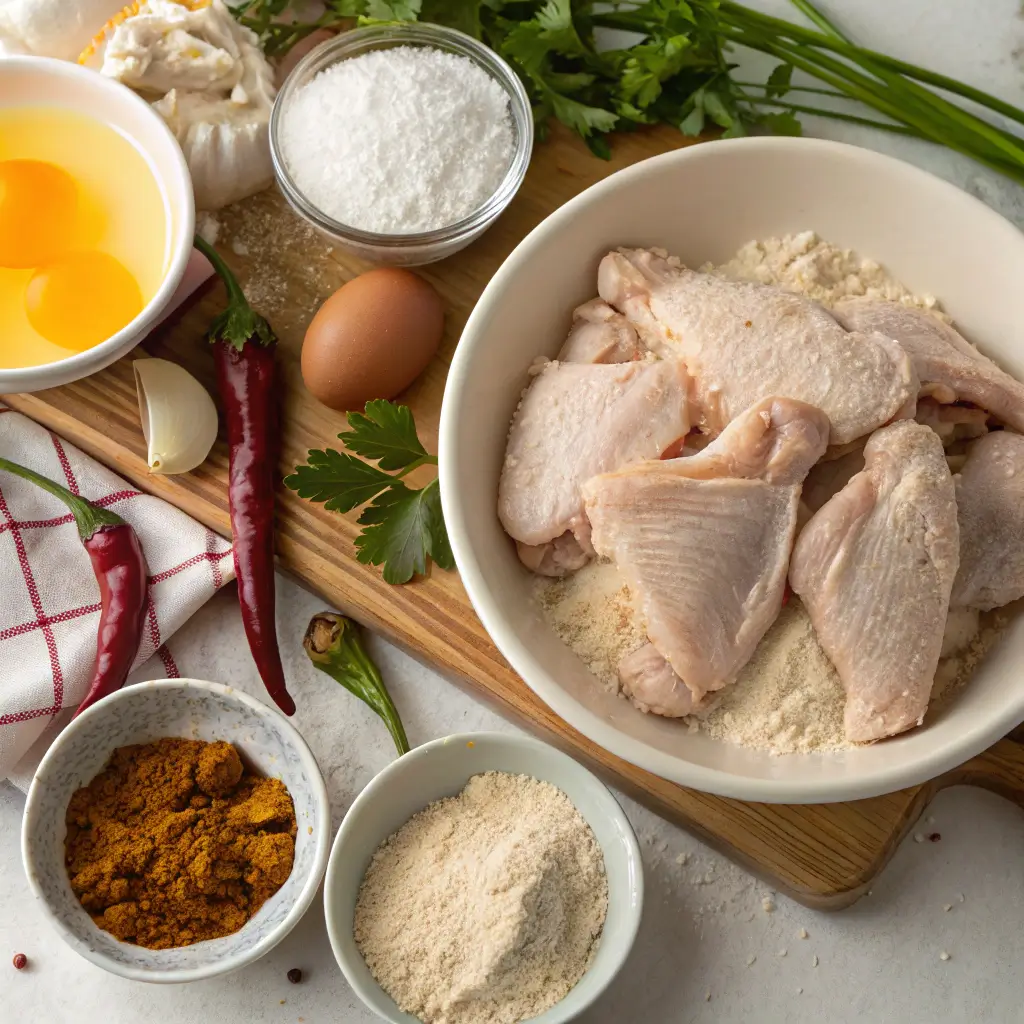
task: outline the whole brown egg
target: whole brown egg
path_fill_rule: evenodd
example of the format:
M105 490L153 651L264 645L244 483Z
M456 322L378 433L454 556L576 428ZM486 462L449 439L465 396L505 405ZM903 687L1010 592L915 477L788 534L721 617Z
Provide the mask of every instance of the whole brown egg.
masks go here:
M343 411L360 410L370 399L391 399L409 386L425 368L437 350L443 334L444 309L440 296L428 282L410 271L399 268L379 268L367 272L346 283L324 302L307 328L301 352L301 370L304 383L312 395L331 408Z

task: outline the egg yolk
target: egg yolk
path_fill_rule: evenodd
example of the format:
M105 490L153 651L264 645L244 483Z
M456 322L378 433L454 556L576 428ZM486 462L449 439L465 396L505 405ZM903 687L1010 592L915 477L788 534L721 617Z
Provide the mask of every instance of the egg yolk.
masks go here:
M60 167L45 161L16 159L0 162L0 266L10 268L32 268L53 260L68 249L73 239L77 209L77 189L73 178Z
M26 312L33 328L50 342L75 351L84 350L107 339L124 327L142 311L144 304L140 288L136 280L121 262L108 254L97 251L81 251L67 254L39 268L30 279L25 295Z

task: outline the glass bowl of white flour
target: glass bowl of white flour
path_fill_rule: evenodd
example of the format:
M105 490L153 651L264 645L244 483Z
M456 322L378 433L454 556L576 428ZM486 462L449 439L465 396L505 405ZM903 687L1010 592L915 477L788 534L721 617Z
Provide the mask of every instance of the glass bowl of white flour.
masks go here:
M469 733L432 741L393 762L364 789L347 813L335 840L325 879L326 924L334 954L351 987L374 1012L394 1024L443 1021L447 1024L558 1024L573 1019L598 998L625 962L639 927L643 901L642 863L636 839L626 816L610 792L594 775L563 753L536 740L516 734Z
M293 209L332 242L370 262L415 266L439 260L461 249L483 233L505 209L522 183L532 152L534 129L529 99L518 76L496 52L462 32L427 23L400 23L366 27L343 33L313 49L296 65L276 98L270 124L270 145L278 186Z

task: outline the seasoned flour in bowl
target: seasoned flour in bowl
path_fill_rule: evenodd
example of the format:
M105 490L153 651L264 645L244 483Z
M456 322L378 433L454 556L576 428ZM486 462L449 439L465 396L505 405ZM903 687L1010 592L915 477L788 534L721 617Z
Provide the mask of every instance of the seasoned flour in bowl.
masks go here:
M864 297L879 301L892 301L938 312L938 301L934 296L913 294L875 261L821 239L811 230L792 235L748 242L726 263L716 267L706 264L700 270L725 278L773 285L804 294L828 307L850 297Z
M703 730L715 739L778 754L832 751L853 746L844 738L844 692L835 669L820 646L808 615L795 596L786 605L733 685L725 688L703 711L686 719L691 730ZM746 243L731 260L717 267L706 265L700 269L726 278L774 285L807 295L826 306L854 296L897 302L927 310L945 320L935 296L914 294L877 263L819 238L813 231ZM613 563L599 559L564 579L539 579L536 586L537 601L552 628L608 690L619 691L617 665L622 657L646 643L645 629L626 584ZM959 620L952 616L933 691L933 701L947 699L969 677L998 634L1005 618L989 615Z

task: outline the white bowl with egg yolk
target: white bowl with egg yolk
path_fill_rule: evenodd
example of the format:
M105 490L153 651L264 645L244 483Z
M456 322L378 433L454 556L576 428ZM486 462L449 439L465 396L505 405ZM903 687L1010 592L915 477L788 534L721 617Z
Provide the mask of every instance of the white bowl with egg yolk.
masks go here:
M191 179L179 145L161 117L140 97L125 86L76 64L41 57L19 56L0 59L0 108L48 107L66 110L99 120L130 141L146 163L161 193L165 220L165 241L162 279L138 315L117 333L85 350L42 365L6 368L0 346L0 393L29 392L62 385L84 377L112 363L133 348L162 319L183 276L191 253L195 214Z

